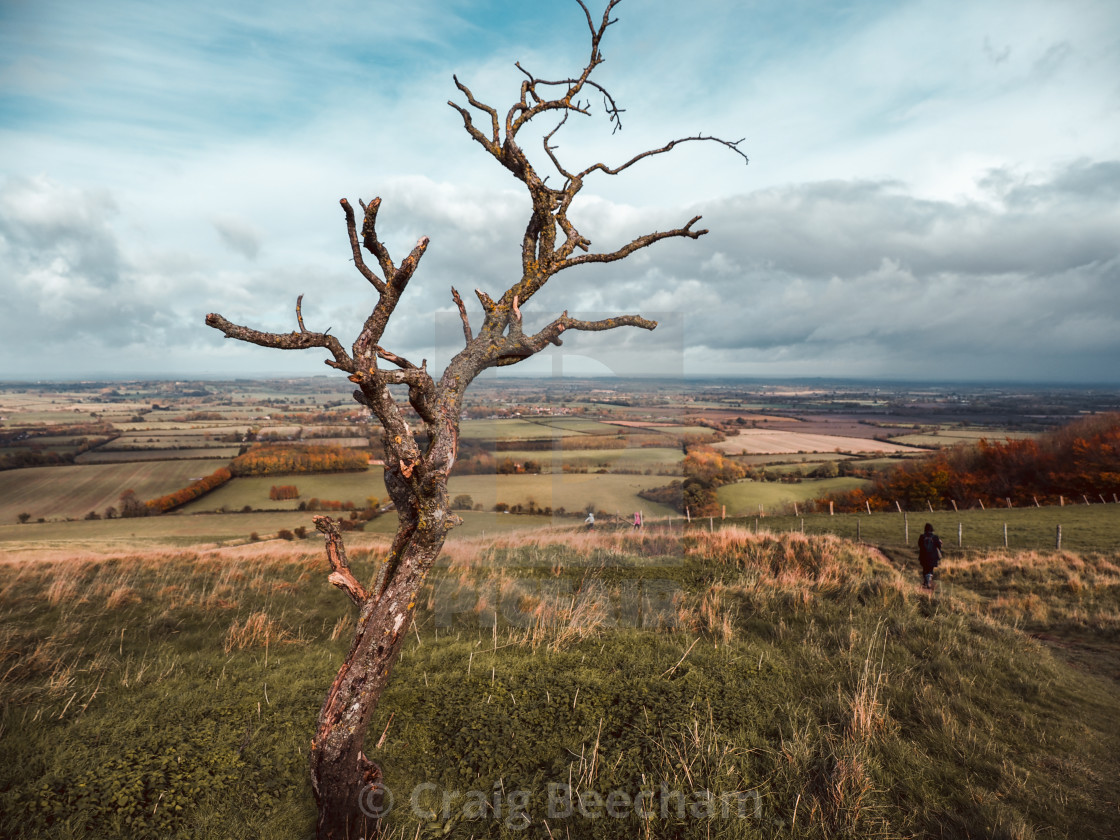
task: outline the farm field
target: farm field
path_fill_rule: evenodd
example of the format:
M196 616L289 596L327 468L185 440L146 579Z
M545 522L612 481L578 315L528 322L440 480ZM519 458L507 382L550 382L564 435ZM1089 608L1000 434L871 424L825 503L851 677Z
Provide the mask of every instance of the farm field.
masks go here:
M679 474L683 455L680 448L650 447L636 447L615 449L594 449L590 450L572 449L536 451L532 450L504 450L493 453L498 460L509 458L515 462L536 461L546 470L560 472L564 466L593 470L604 467L609 470L664 471Z
M206 513L223 510L238 511L247 505L255 509L278 510L297 510L300 503L314 498L351 503L360 508L366 507L368 498L373 495L383 502L387 497L382 468L371 466L367 471L355 472L267 476L237 477L204 496L177 509L180 514ZM282 500L270 500L269 495L271 487L276 485L296 485L300 494L298 499Z
M849 460L851 456L841 453L830 452L832 453L775 453L759 455L739 455L733 456L737 463L748 465L756 465L779 464L787 465L794 469L801 469L801 465L808 469L827 461L838 461ZM867 462L861 460L861 464Z
M503 440L538 440L587 434L615 434L619 430L597 420L574 418L556 417L558 418L522 419L474 419L461 421L460 428L461 438L486 441Z
M728 455L755 454L777 454L811 452L881 453L914 452L913 448L871 439L796 432L758 429L745 429L735 436L710 445Z
M949 447L960 444L975 443L980 440L997 441L1027 439L1037 437L1037 433L1016 431L1007 429L946 428L934 431L922 432L892 436L889 442L918 447L937 448Z
M73 552L91 551L100 553L156 550L163 547L225 547L247 544L255 531L262 541L271 540L278 545L287 542L274 540L280 529L306 528L307 544L321 551L322 539L314 528L311 512L283 511L197 515L191 516L171 514L150 517L93 521L80 520L39 523L0 525L0 551L9 558L21 554L33 556L54 551ZM558 518L536 515L515 515L486 511L457 511L464 523L452 533L455 540L557 526L574 528L579 518ZM347 532L348 548L360 550L376 541L383 543L395 532L396 516L391 511L366 523L364 531Z
M470 495L475 504L482 504L487 511L500 502L508 504L524 504L530 499L539 507L563 508L570 513L582 511L592 504L598 510L629 516L641 509L648 517L677 515L671 508L637 497L638 491L667 484L665 476L560 473L555 474L530 475L526 474L498 475L453 476L449 482L449 494L453 497L462 494Z
M186 460L133 463L57 466L0 471L0 523L15 522L19 513L29 513L33 520L40 518L51 519L80 518L92 511L103 513L108 506L117 506L120 494L126 489L133 489L139 498L148 499L172 492L226 464L227 460Z
M855 489L869 483L863 479L847 477L822 479L807 479L797 483L771 482L747 480L717 488L716 495L720 505L726 505L728 515L748 515L758 514L760 504L769 512L779 508L817 498L826 493Z
M234 445L210 446L196 448L116 450L96 448L75 457L75 464L113 464L134 461L152 461L169 462L177 460L208 459L220 458L227 462L239 453L241 447Z

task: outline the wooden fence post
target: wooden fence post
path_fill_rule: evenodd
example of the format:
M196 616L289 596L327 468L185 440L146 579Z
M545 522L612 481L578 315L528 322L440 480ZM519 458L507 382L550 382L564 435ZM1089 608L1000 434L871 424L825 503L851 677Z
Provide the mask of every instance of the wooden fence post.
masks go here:
M963 523L958 521L958 548L963 548Z
M834 516L834 502L830 500L829 505L830 516Z
M895 502L898 513L902 513L902 510L900 504L896 499Z
M870 504L869 500L865 500L866 505L869 517L871 515L871 511Z
M982 510L986 510L982 500L978 500L980 506Z
M856 538L857 542L862 542L861 531L861 519L857 514L857 518L856 525L857 523L856 534Z
M1062 535L1062 527L1059 523L1056 528L1056 536L1055 547L1058 551L1061 549Z
M909 537L908 518L908 514L904 514L904 544L909 545Z
M958 511L957 503L955 499L954 499L950 501L952 501L953 508L955 512Z
M1006 521L1003 525L1003 539L1004 547L1007 548L1009 547L1008 540L1008 527Z

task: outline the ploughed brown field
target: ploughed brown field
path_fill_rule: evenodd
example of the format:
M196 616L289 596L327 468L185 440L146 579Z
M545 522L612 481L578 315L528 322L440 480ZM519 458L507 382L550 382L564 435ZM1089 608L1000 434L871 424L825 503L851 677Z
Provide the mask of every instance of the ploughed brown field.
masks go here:
M894 453L919 451L914 448L866 438L765 429L745 429L738 434L723 441L710 444L714 448L729 455L752 454L777 454L807 452Z

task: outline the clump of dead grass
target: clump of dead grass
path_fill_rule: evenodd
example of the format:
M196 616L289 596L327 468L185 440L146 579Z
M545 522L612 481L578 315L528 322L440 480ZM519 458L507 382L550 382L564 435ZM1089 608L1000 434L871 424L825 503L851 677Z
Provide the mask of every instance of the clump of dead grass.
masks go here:
M227 654L234 650L244 650L252 648L267 648L278 643L294 641L293 635L279 622L271 618L267 611L254 611L242 621L234 620L227 631L223 648Z

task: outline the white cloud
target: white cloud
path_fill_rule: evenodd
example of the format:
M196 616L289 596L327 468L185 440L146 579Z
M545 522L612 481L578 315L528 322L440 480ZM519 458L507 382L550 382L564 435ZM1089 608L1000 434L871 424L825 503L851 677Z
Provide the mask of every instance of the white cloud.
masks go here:
M560 274L527 308L527 318L542 320L561 310L677 313L675 332L572 336L564 352L626 356L635 364L667 341L695 372L1026 375L1042 371L1059 378L1115 378L1106 359L1116 357L1120 169L1119 7L1108 0L984 0L952 9L935 0L887 4L710 3L704 10L655 0L620 7L598 72L626 110L623 131L612 136L603 115L572 121L557 138L565 161L618 163L641 149L700 131L745 139L751 166L712 144L689 144L616 177L592 177L571 216L599 250L610 251L639 233L676 227L698 212L712 233L698 241L666 241L621 263ZM454 70L485 101L507 106L522 79L511 62L562 75L586 56L586 28L576 4L537 4L493 16L464 0L371 9L362 3L241 5L117 0L106 7L11 3L0 12L0 271L8 296L0 375L139 370L322 370L320 357L235 346L201 324L208 310L267 329L292 329L297 294L309 324L349 337L370 309L372 290L353 269L338 199L383 196L380 228L397 260L424 234L433 240L387 339L408 356L444 358L456 345L432 349L446 318L458 329L448 287L456 285L477 317L474 287L497 293L515 279L528 202L516 181L463 133L450 76ZM539 137L522 142L540 160Z

